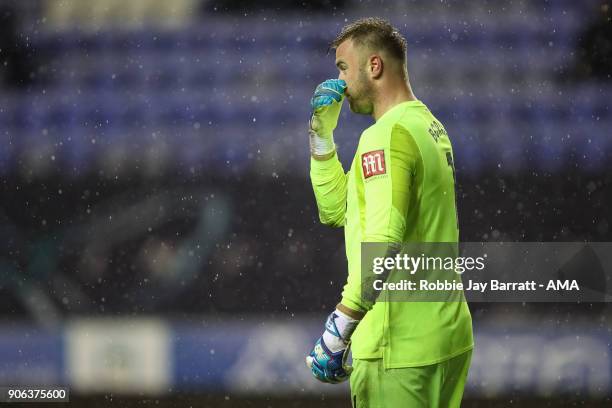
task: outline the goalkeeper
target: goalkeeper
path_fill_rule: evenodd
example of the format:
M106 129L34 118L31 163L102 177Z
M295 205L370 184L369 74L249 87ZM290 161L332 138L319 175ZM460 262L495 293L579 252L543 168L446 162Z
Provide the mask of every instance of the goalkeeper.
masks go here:
M311 177L321 222L334 227L344 227L349 279L343 289L341 301L327 319L324 331L306 360L314 376L322 382L336 383L350 378L351 398L354 407L459 407L469 367L473 345L471 316L466 302L367 302L361 292L361 242L403 243L408 242L458 242L458 230L455 202L454 168L451 144L444 128L423 103L415 98L410 86L406 63L406 40L384 19L366 18L347 25L333 42L339 78L325 81L317 87L311 102L313 113L310 121ZM349 171L345 174L337 156L333 136L342 103L346 97L352 112L372 116L376 122L362 133ZM349 341L352 347L353 367L348 367L345 363Z

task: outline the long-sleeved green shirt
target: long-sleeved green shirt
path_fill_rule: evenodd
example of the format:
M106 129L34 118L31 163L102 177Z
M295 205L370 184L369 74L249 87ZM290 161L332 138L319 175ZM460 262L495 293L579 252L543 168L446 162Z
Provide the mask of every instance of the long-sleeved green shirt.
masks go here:
M343 291L341 303L351 309L367 312L352 336L353 358L383 358L386 368L432 365L473 348L472 326L469 308L465 302L378 302L369 305L361 297L361 244L367 242L409 243L437 242L458 242L458 233L452 148L447 132L421 101L408 101L396 105L362 133L350 170L345 174L337 156L325 161L311 160L311 179L322 224L344 228L348 271L348 279Z

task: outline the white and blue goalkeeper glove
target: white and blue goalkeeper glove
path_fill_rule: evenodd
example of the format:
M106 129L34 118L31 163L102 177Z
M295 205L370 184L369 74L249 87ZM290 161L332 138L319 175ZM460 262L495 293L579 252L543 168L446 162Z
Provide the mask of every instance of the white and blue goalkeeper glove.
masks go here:
M337 79L329 79L318 85L311 100L312 115L311 115L309 132L310 138L310 145L312 154L322 156L330 153L335 150L335 146L333 138L333 132L336 128L346 88L346 81Z
M347 364L347 360L350 349L350 337L360 321L353 319L340 311L336 310L328 316L325 327L325 331L321 337L317 340L313 349L306 358L306 364L311 370L314 377L323 382L330 383L339 383L348 379L353 368Z

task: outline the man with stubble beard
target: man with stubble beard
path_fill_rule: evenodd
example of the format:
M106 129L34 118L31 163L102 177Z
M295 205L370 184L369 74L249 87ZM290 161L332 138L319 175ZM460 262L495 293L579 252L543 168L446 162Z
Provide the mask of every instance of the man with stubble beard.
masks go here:
M450 140L443 126L411 91L406 62L406 39L384 19L366 18L347 25L333 42L339 76L321 83L316 89L311 101L312 113L310 124L311 178L321 222L326 225L344 228L349 275L339 303L326 321L325 330L305 360L317 380L330 383L342 382L350 378L353 407L459 407L471 359L473 344L471 316L466 302L385 302L362 293L361 252L363 243L405 243L458 242L453 155ZM346 97L353 113L373 116L375 123L362 132L350 170L346 174L338 158L333 138L342 103ZM350 343L352 349L353 367L345 365Z

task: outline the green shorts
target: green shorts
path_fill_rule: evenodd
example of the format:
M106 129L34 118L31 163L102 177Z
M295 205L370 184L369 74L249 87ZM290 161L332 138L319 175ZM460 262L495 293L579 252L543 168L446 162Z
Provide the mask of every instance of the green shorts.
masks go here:
M472 349L457 356L436 364L426 366L386 369L384 368L382 359L357 359L353 361L353 371L350 377L351 398L353 408L399 408L403 407L418 408L447 408L460 407L472 354Z

